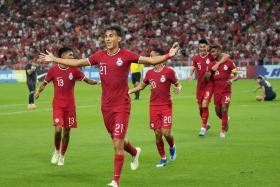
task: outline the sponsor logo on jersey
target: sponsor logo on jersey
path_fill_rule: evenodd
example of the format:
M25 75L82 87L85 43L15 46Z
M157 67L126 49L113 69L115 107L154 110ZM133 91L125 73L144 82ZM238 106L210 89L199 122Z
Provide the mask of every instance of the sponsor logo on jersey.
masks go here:
M164 75L162 75L160 79L160 82L163 83L167 80L166 79Z
M117 67L118 66L122 66L123 64L123 62L121 58L118 58L116 62Z
M224 65L224 70L228 70L228 66L226 65Z
M68 77L70 81L71 80L73 79L73 74L71 73L70 72Z

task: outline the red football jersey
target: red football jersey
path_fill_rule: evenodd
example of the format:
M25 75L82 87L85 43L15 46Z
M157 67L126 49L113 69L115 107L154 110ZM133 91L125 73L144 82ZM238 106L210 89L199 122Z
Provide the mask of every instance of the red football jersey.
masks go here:
M195 67L197 74L197 79L198 77L197 84L197 91L202 90L209 84L213 84L213 82L211 81L205 82L203 79L203 75L204 77L205 72L210 71L212 70L209 68L213 66L210 66L216 63L214 61L213 63L213 58L211 54L209 52L206 56L202 57L202 56L198 54L193 57L192 66Z
M72 67L68 67L65 69L62 68L58 65L53 65L48 71L44 81L48 83L52 81L54 86L54 88L53 107L75 107L74 89L75 83L78 80L82 81L85 77L84 73L82 72L77 68Z
M226 91L231 92L231 86L226 82L231 79L232 70L236 69L236 67L233 61L229 60L228 60L220 65L219 64L218 70L213 73L214 87L214 92L222 92Z
M147 71L146 75L143 81L146 84L150 84L151 88L150 104L151 106L160 105L167 105L172 104L170 94L170 90L171 84L174 84L178 82L178 77L177 79L176 73L172 68L165 66L164 66L162 70L158 72L153 69Z
M134 62L136 64L139 60L140 56L130 51L124 49L120 49L117 53L113 55L109 55L106 50L98 51L96 52L88 58L90 65L96 65L99 67L99 71L100 77L102 84L101 83L102 89L102 106L115 106L125 104L130 104L130 98L128 94L128 76L130 68L130 64Z

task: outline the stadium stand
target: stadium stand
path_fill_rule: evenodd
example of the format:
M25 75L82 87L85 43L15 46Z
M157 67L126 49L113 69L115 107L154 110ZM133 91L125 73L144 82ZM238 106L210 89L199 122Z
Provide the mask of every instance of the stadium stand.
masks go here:
M213 42L221 42L226 50L239 65L274 64L279 63L280 53L280 4L278 0L252 0L248 1L236 0L219 1L211 0L190 0L186 1L174 0L144 0L140 1L120 0L115 1L81 0L20 0L8 1L0 0L0 69L22 69L27 61L36 59L39 52L47 49L54 52L63 45L70 45L76 50L79 57L86 57L96 50L102 48L102 29L108 25L115 24L121 25L125 31L123 46L141 54L147 54L153 48L159 46L166 49L175 41L179 41L183 49L173 65L190 65L192 56L196 53L197 41L204 37Z

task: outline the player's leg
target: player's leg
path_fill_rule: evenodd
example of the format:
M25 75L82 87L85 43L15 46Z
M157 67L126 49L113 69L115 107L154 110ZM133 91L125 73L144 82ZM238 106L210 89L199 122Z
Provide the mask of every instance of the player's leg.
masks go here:
M231 99L230 100L231 95L229 94L224 94L223 97L222 102L221 113L222 125L220 135L221 138L225 138L225 135L228 130L228 118L229 120L228 114L228 110Z
M55 127L54 138L55 151L54 151L51 161L52 164L57 164L59 157L60 151L61 141L62 125L57 124Z
M256 96L256 100L259 101L264 101L264 96Z
M201 92L199 103L200 108L201 124L202 124L201 127L199 134L199 136L204 136L209 128L210 130L210 125L208 125L209 111L209 103L211 99L213 91L212 87L210 87Z
M27 109L34 109L36 108L34 104L34 99L35 89L35 85L33 83L29 82L27 84L29 90L28 103Z
M137 87L140 83L140 76L141 76L140 72L136 72L138 73L135 73L135 82L134 87ZM140 91L136 91L138 92L135 92L135 99L138 100L140 99Z

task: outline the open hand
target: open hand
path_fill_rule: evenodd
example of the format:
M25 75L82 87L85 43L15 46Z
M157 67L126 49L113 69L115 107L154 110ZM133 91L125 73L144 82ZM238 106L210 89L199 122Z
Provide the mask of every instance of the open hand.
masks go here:
M54 55L50 52L46 50L47 54L44 53L40 53L39 58L38 60L42 62L45 62L43 61L48 62L49 62L53 61L54 57Z
M169 50L169 54L171 57L175 56L179 49L179 44L180 43L176 42L171 46L173 47Z

